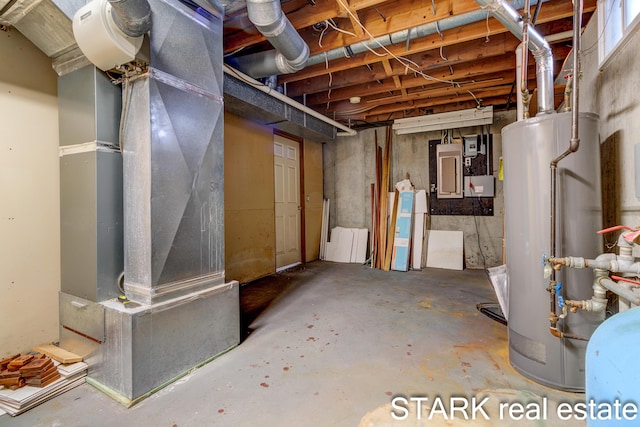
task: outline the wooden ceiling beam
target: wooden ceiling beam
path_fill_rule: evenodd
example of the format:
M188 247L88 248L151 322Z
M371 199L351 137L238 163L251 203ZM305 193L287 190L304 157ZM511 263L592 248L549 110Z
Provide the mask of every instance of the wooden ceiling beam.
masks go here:
M440 54L440 48L433 49L405 57L412 61L417 63L425 70L429 70L444 66L459 64L464 62L502 55L514 52L520 42L509 34L505 33L493 37L491 43L485 43L484 39L479 39L457 45L447 46L443 53L448 60L443 60ZM396 61L385 58L381 63L385 69L377 72L369 70L365 67L332 73L332 81L331 88L335 89L364 82L382 79L391 75L405 74L405 68ZM287 84L287 95L294 97L328 90L328 79L324 76Z
M500 57L484 59L470 64L451 75L448 67L442 67L429 73L432 78L431 80L421 76L405 76L402 81L402 86L406 89L423 86L430 86L441 83L444 81L453 81L471 78L480 75L514 69L513 57L510 55L504 55ZM347 99L355 95L362 97L396 89L395 83L390 79L386 79L379 82L375 81L358 85L351 86L331 91L330 98L327 92L317 93L306 97L306 105L311 106L324 104L341 100Z
M448 47L455 44L481 39L490 38L497 34L507 33L506 27L492 18L487 21L478 22L442 32L444 40L437 34L426 36L412 41L408 50L405 45L399 46L388 46L387 49L396 56L405 56L440 48L441 46ZM279 76L279 83L289 83L314 78L329 73L335 73L364 65L382 61L384 58L370 52L365 52L354 57L330 61L328 69L325 63L310 66L296 73ZM544 4L538 17L538 25L543 23L565 18L571 17L573 13L571 2L560 0L551 0ZM587 3L592 4L595 10L595 0L586 0L585 5L585 11L589 12Z
M294 27L299 30L305 28L310 27L317 23L336 18L341 15L341 11L336 0L315 0L315 5L311 5L306 2L306 5L298 6L299 9L288 13L284 6L289 2L283 3L283 11L287 13L287 17ZM244 14L234 17L233 21L225 21L225 26L233 27L236 31L225 35L224 40L224 48L225 54L243 47L247 47L261 42L265 40L264 36L257 32L246 16L246 10ZM389 0L369 0L365 1L352 1L350 9L357 11L383 3Z
M373 105L377 107L383 105L394 104L400 102L418 102L425 99L436 98L453 94L469 93L467 91L474 91L486 89L496 86L501 86L507 84L512 84L515 80L514 72L510 70L492 74L484 75L477 81L473 81L462 86L438 85L438 87L408 91L404 93L391 95L387 94L381 94L361 100L360 106L368 106ZM345 101L337 103L333 103L331 107L324 112L325 114L334 112L348 111L353 109L353 105ZM530 90L535 89L535 67L531 67L529 74L530 78Z

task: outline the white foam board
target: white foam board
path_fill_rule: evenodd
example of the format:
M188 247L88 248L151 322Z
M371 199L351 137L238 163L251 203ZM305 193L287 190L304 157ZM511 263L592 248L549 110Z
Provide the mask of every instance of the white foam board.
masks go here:
M415 200L414 213L428 213L428 209L427 200L426 190L418 190L415 194Z
M352 251L352 258L351 262L363 264L366 260L366 256L368 247L368 229L354 229L354 248Z
M427 267L448 269L457 270L463 270L463 231L453 231L431 230L428 237Z
M424 243L424 235L425 213L414 213L414 220L413 232L412 249L411 258L412 262L411 265L413 270L420 270L422 267L422 258Z

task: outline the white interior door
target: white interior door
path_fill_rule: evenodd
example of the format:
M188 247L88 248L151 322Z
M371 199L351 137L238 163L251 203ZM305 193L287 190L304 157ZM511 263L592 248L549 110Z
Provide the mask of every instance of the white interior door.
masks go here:
M301 262L301 225L300 180L300 156L298 143L287 139L278 135L274 135L274 171L275 193L276 249L276 269Z

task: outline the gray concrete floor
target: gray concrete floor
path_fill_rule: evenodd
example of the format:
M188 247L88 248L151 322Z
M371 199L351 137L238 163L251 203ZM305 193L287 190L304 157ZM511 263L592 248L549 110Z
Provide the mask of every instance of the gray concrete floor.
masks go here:
M519 425L585 425L575 421L560 422L555 413L558 402L582 402L585 395L560 392L535 383L518 374L508 363L507 327L477 312L476 303L496 300L493 290L482 270L453 271L432 269L404 273L377 271L360 265L314 262L243 287L241 291L246 334L238 347L174 383L130 409L126 409L86 383L15 418L5 415L0 418L0 426L285 426L326 426ZM464 422L462 411L455 413L455 419L447 419L436 403L439 396L446 409L454 397L458 408L475 397L478 403L488 397L483 407L490 419L477 412L476 421ZM526 415L534 420L515 421L507 410L517 410L519 404L526 406ZM413 398L427 398L419 414ZM394 398L407 399L408 405L397 399L395 409L391 403ZM501 421L499 403L506 404ZM405 420L393 420L392 411ZM548 414L541 412L545 401Z

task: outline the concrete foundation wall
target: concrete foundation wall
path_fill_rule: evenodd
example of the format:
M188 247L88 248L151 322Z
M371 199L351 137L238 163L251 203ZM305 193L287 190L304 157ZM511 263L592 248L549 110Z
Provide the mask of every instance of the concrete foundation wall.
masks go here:
M596 112L600 117L600 132L603 189L603 220L606 226L618 223L636 227L640 225L640 200L636 195L636 176L640 171L637 167L635 151L639 144L640 126L640 79L637 74L640 67L640 34L636 31L628 41L602 69L599 68L597 42L601 32L597 27L598 18L594 16L590 21L583 35L582 77L580 91L580 111ZM613 242L616 236L612 235L606 240Z
M386 132L385 128L363 130L353 137L339 137L335 143L324 144L325 167L324 176L326 198L331 198L331 210L330 227L338 226L349 227L365 227L371 229L370 186L375 180L375 149L376 131L379 146L384 143ZM464 232L465 264L467 268L479 268L490 267L502 264L503 238L502 216L503 212L503 199L502 182L496 180L494 207L494 216L487 217L459 216L443 216L437 215L431 217L431 230L460 230ZM393 135L393 141L391 159L391 180L392 184L403 179L408 172L416 189L429 189L429 140L441 139L442 135L440 131L401 135ZM509 112L496 112L490 129L493 136L493 175L497 178L499 161L502 151L501 128L515 121L515 111ZM483 132L479 126L460 129L461 134L475 134ZM458 136L458 130L453 130L454 137Z
M13 28L6 32L0 30L0 91L0 116L2 120L2 136L0 140L0 247L0 290L2 305L0 309L0 357L31 350L32 346L58 339L58 293L60 289L60 245L58 123L57 77L51 66L51 60Z

